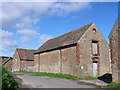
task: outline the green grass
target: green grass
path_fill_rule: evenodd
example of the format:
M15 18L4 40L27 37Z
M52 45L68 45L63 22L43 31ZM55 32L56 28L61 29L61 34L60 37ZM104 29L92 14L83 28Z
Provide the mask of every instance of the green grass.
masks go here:
M18 72L27 73L31 73L37 75L49 76L53 77L62 78L74 80L84 79L88 80L86 79L97 79L97 78L90 76L86 76L83 78L79 78L79 77L67 74L62 74L52 73L38 72L34 72L20 71L16 71Z
M120 83L111 82L113 83L109 83L108 86L110 88L120 88Z
M98 78L90 76L86 76L82 79L89 80L87 79L95 80Z
M23 71L19 71L17 72L27 73L31 73L37 75L49 76L53 77L62 78L74 80L80 79L76 76L66 74L62 74L50 73L38 72L31 72Z

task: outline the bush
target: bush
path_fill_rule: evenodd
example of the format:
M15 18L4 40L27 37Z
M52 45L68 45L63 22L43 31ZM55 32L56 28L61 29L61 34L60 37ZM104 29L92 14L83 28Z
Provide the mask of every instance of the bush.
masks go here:
M12 74L5 69L6 68L1 68L2 70L2 77L1 76L0 78L2 78L2 85L2 89L9 88L15 89L18 88L18 83L16 83L16 82L13 78Z

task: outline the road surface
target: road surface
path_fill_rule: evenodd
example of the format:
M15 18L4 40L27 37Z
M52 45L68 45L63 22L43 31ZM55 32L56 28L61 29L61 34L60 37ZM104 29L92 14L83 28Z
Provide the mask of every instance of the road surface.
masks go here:
M78 80L72 80L57 78L45 76L35 75L27 73L14 73L14 76L15 74L18 78L22 79L22 85L29 86L31 88L98 88L98 87L91 85L78 84L77 81Z

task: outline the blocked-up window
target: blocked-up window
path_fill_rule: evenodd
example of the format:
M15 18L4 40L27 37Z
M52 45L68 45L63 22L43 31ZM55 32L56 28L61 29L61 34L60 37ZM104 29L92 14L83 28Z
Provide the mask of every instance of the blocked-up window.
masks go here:
M99 60L98 58L92 58L93 63L96 62L100 61Z
M98 56L98 41L92 41L92 52L93 56Z

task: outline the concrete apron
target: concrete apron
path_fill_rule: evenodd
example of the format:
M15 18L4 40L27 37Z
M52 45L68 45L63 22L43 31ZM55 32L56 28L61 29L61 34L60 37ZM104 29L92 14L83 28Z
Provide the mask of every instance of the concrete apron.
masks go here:
M33 86L28 84L25 84L23 80L20 78L16 76L19 75L24 75L20 73L21 74L16 73L18 74L13 74L13 77L15 81L19 84L19 88L33 88Z
M97 86L101 88L107 88L107 86L108 84L102 81L98 80L78 80L78 82L76 83L80 84L84 84L93 85Z

